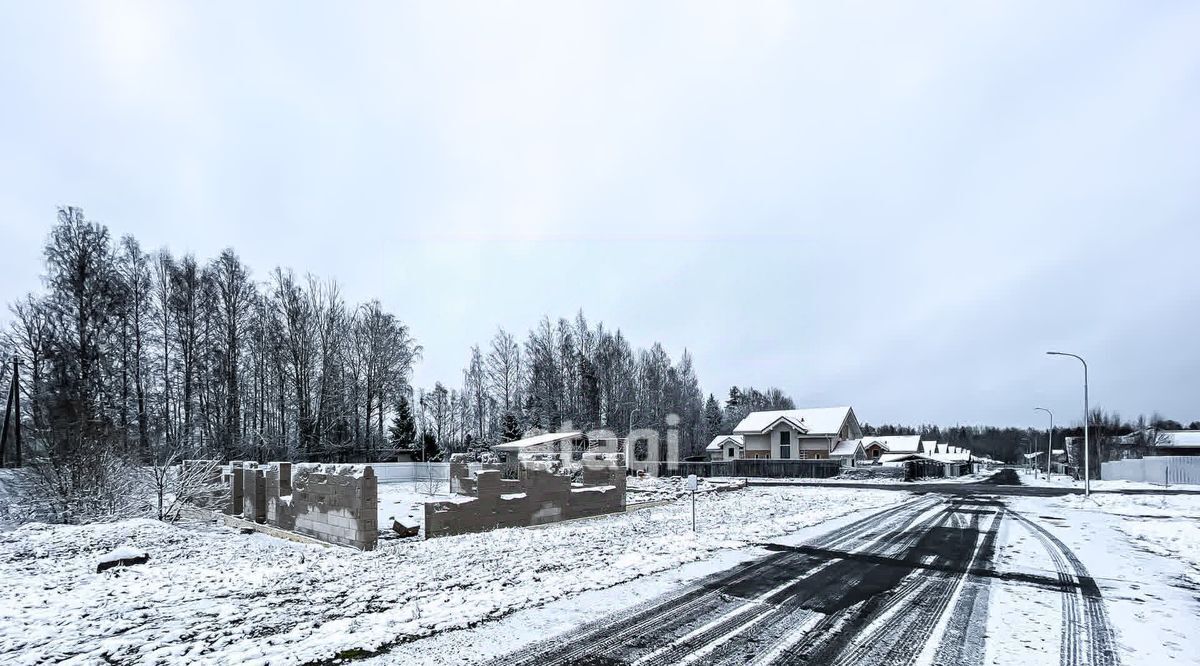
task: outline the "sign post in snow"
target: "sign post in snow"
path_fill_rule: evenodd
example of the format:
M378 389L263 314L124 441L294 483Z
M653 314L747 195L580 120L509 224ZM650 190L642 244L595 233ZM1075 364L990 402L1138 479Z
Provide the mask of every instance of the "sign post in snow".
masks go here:
M693 474L689 474L687 481L687 488L691 491L692 511L692 527L694 533L696 530L695 501L695 495L698 485L697 475Z

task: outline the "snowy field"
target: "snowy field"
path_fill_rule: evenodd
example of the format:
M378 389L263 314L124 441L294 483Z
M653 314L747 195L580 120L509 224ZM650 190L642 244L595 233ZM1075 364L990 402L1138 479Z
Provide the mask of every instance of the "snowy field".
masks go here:
M61 662L296 664L346 656L454 628L462 628L589 590L599 590L790 533L850 513L905 501L910 494L884 491L800 488L756 488L705 495L697 497L698 534L692 534L690 502L534 529L511 529L425 541L396 541L370 553L301 544L209 526L172 526L145 519L89 526L28 525L0 535L0 662L26 664ZM103 555L123 545L150 552L149 564L96 574L96 563Z
M627 504L634 505L639 503L670 500L686 496L690 493L686 486L686 478L678 477L657 477L647 476L641 478L629 477L627 481ZM698 478L697 493L717 492L741 488L744 484L744 479Z
M1104 596L1104 604L1117 631L1117 644L1125 664L1200 664L1200 638L1195 633L1200 604L1200 495L1173 496L1094 494L1089 498L1077 495L1049 498L1005 498L1010 508L1025 515L1063 541L1088 568ZM1060 606L1028 586L1002 581L995 591L998 604L1012 611L989 615L988 636L1012 637L989 646L987 663L1024 666L1030 663L1054 663L1059 647L1053 634L1045 631L1062 612ZM1034 534L1009 520L1001 532L1000 571L1049 576L1054 569Z
M1182 578L1200 592L1200 495L1138 495L1094 494L1089 498L1074 496L1061 498L1058 502L1060 506L1095 515L1103 515L1111 526L1125 536L1136 548L1174 560L1184 565Z

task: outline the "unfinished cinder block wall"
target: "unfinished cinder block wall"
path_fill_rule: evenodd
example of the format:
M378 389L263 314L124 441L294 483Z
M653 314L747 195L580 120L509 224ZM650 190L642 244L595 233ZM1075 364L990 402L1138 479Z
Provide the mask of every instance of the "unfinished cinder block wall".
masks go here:
M292 467L290 462L270 462L264 474L267 512L266 519L268 523L286 530L294 530L295 517L292 505Z
M378 519L377 480L370 466L302 464L296 465L292 480L292 507L295 517L294 531L326 541L368 550L374 550L378 536Z
M504 479L500 470L481 470L472 478L463 471L452 468L452 473L460 474L456 481L463 497L448 501L425 503L425 538L483 531L505 527L527 526L625 511L626 472L622 463L600 459L585 460L580 483L572 483L570 476L552 472L548 467L536 463L522 464L520 480Z
M363 465L292 464L284 462L277 462L261 467L253 463L237 463L231 468L230 487L241 487L242 512L245 518L309 536L331 543L372 551L376 547L378 536L378 518L377 480L371 467Z
M226 512L230 515L241 515L243 512L243 461L231 461L229 473L230 493L229 505Z
M243 489L243 516L246 520L250 520L259 523L267 523L267 501L265 479L264 473L267 469L260 467L255 462L244 463L241 476Z

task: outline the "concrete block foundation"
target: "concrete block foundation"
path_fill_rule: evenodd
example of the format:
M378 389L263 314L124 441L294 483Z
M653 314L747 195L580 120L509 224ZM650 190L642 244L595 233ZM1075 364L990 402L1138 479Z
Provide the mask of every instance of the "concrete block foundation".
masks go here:
M291 531L327 542L371 551L376 547L378 536L377 511L377 481L371 467L366 465L333 465L310 463L293 465L287 462L274 462L261 467L254 463L233 462L229 479L231 490L230 515L244 515L244 519Z
M482 469L471 477L466 465L451 464L452 484L463 496L453 500L425 503L425 538L484 531L505 527L529 526L625 511L626 468L619 461L585 460L580 483L573 483L570 476L555 473L538 463L521 464L518 480L504 479L499 469Z

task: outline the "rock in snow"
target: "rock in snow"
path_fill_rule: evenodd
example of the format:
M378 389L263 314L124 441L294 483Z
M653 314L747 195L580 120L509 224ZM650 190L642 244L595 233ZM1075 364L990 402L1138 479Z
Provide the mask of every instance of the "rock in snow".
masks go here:
M144 551L127 546L121 546L104 555L99 558L97 566L97 574L114 567L121 567L139 564L143 564L149 561L149 555Z
M393 520L393 529L400 537L414 537L419 535L420 531L420 525L410 518L405 517Z

